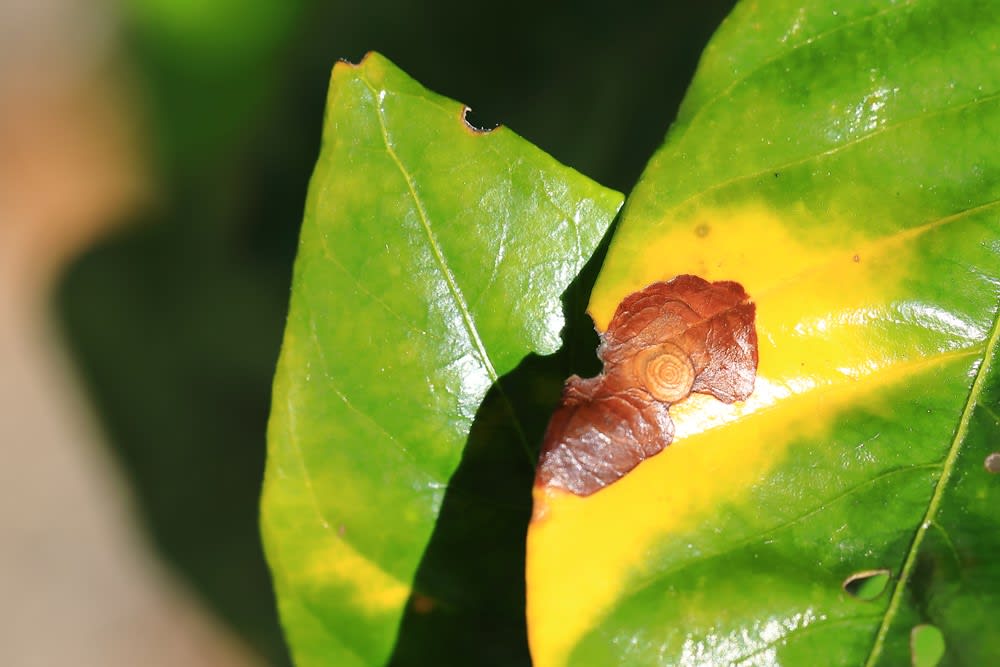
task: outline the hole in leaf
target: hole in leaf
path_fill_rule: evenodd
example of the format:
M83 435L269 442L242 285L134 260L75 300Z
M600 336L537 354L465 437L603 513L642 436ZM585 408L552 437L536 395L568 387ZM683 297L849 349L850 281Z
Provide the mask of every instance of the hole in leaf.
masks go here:
M353 68L361 66L365 61L373 52L371 51L367 51L357 58L343 57L339 58L337 61L345 65Z
M466 127L473 132L479 134L487 134L498 128L502 124L498 122L487 121L478 117L469 106L465 106L462 112L462 119Z
M432 598L414 591L414 592L411 596L411 602L413 610L415 613L423 615L432 612L437 605L435 600Z
M986 457L984 461L984 467L986 471L992 474L996 474L1000 473L1000 452L993 452Z
M943 657L945 650L945 641L942 633L936 626L928 624L920 624L913 628L910 635L911 663L914 667L936 667Z
M876 599L886 588L891 574L889 569L876 569L858 572L851 575L842 584L845 591L851 596L863 601L870 601Z

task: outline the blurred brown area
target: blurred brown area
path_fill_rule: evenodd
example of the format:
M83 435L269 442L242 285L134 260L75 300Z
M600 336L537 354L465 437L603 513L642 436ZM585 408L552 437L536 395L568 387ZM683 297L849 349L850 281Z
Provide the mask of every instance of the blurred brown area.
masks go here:
M157 558L135 520L132 499L98 427L51 321L51 288L66 262L149 196L148 172L141 150L140 117L116 51L113 8L67 0L7 0L0 10L0 449L0 665L76 665L99 667L159 665L251 666L260 663Z

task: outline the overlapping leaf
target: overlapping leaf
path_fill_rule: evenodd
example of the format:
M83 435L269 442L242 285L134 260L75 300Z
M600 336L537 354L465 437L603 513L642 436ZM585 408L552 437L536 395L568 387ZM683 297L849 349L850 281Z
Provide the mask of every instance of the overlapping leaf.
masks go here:
M768 0L740 4L709 46L679 118L632 195L591 300L591 313L603 330L621 299L647 285L683 273L739 282L756 302L760 361L755 391L746 402L730 406L696 395L670 408L677 432L672 445L611 486L583 499L556 489L539 490L528 543L529 634L536 666L909 664L912 639L928 625L940 629L945 645L944 664L992 664L1000 661L1000 645L990 634L1000 603L1000 523L990 508L1000 506L1000 482L982 464L1000 440L1000 371L996 370L1000 259L1000 68L995 57L1000 27L987 3L942 1L813 3ZM890 576L881 594L858 596L854 581L887 570Z
M560 295L593 251L621 203L621 197L562 166L503 127L485 134L463 124L464 107L426 90L375 53L358 66L339 64L334 68L321 153L310 188L297 259L289 317L275 383L263 508L263 534L289 642L298 665L383 665L392 658L403 612L427 615L442 611L454 617L487 613L490 605L501 607L509 624L522 625L520 609L509 610L509 600L457 600L448 598L447 583L425 592L412 586L476 412L490 385L531 352L554 352L563 322ZM530 458L519 452L522 467L530 473Z

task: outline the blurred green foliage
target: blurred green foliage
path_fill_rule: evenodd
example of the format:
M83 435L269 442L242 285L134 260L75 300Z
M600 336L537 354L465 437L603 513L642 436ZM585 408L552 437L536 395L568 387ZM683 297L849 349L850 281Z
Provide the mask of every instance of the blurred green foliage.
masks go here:
M125 0L126 51L146 105L152 161L159 179L157 203L115 236L91 250L71 268L59 294L60 315L114 446L130 477L151 534L165 557L233 627L272 664L288 664L257 533L257 513L271 381L283 329L292 264L308 179L317 155L329 70L338 57L357 61L367 50L380 50L431 89L471 105L470 121L485 128L504 123L563 162L606 185L628 192L671 121L705 42L733 3L727 0L698 3L625 3L611 12L604 2L516 2L482 8L459 2L418 3L378 0L362 3L281 0L241 3L231 0Z

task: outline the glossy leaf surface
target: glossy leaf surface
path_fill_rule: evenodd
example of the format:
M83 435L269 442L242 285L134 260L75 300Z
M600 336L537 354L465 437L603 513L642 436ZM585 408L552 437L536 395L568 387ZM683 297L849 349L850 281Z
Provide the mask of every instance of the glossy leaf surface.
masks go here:
M1000 481L983 463L1000 442L1000 386L996 327L1000 286L1000 25L988 3L941 1L816 3L763 0L739 5L709 45L679 117L629 200L592 297L591 312L602 331L625 296L681 273L741 283L756 304L759 362L755 391L745 402L728 405L695 394L670 408L675 427L674 443L615 483L585 498L556 489L537 489L528 543L528 621L535 667L633 665L910 665L912 628L925 624L940 628L945 646L940 665L999 663L1000 645L992 629L1000 606ZM890 574L883 591L866 600L848 592L846 584L884 569Z
M321 152L310 187L295 270L289 316L275 383L263 504L263 535L288 639L297 665L384 665L392 658L399 624L407 608L420 616L444 608L455 616L485 613L462 604L499 605L515 625L524 623L519 608L510 613L508 600L458 600L438 597L442 590L418 591L411 587L477 410L492 383L530 352L550 353L559 347L563 316L560 295L593 252L623 198L559 164L504 127L485 134L464 124L464 106L427 91L376 53L357 66L339 63L333 71ZM525 471L531 471L525 443L509 442Z

